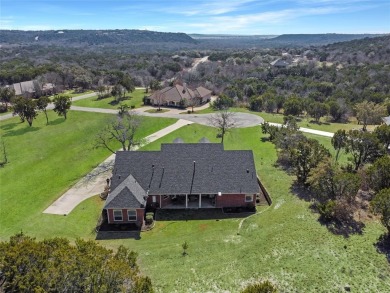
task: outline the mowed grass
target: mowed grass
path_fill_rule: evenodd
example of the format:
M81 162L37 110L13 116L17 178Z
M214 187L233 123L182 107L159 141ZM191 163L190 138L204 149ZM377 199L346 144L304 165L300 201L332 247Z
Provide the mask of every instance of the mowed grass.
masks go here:
M387 292L390 285L390 269L387 260L375 250L374 244L384 231L380 224L374 221L368 222L363 235L353 235L348 238L334 235L318 222L318 216L310 210L309 203L302 200L292 193L291 188L294 178L275 166L276 154L273 144L267 141L262 141L263 136L259 127L236 129L226 136L225 149L252 149L256 160L257 172L272 196L273 202L271 207L260 207L257 214L244 220L240 230L239 226L242 219L182 221L168 221L158 222L153 230L141 234L141 240L108 240L100 242L113 248L122 244L138 252L142 271L151 277L158 292L237 292L246 282L264 279L269 279L276 283L281 292L342 292L345 285L350 285L353 292ZM191 124L145 147L148 150L159 150L162 142L170 143L179 136L186 142L196 142L204 136L217 143L215 128ZM188 255L183 258L181 245L186 240L189 246ZM318 137L320 141L330 147L330 138Z
M376 221L367 222L363 235L354 235L348 238L333 235L317 221L318 215L311 212L308 202L303 201L290 191L294 178L275 166L276 154L273 144L264 139L259 126L245 129L235 129L225 137L225 149L253 149L258 174L272 196L273 203L272 207L260 207L257 214L245 219L238 218L218 220L160 221L152 231L141 233L141 240L129 239L98 241L103 245L114 248L122 244L138 252L141 271L150 276L157 292L236 292L249 281L270 279L278 286L281 292L342 292L345 285L351 286L351 292L387 292L390 285L390 268L385 256L376 252L374 244L385 229ZM91 168L84 163L88 154L65 162L47 175L40 165L37 169L30 163L14 171L10 167L13 163L0 170L2 188L1 199L1 238L6 239L9 235L22 230L30 235L40 238L59 236L93 239L97 236L92 232L104 203L96 196L81 203L69 216L44 215L40 213L56 196L44 196L34 188L41 186L43 181L58 181L46 183L47 194L58 188L81 176L76 165L82 163L86 172ZM24 130L17 140L22 144L17 148L21 153L20 160L27 161L30 154L49 152L44 167L53 168L55 161L66 142L51 132L52 137L62 141L60 151L54 151L57 146L44 147L45 144L53 144L49 136L31 139L32 133ZM192 123L144 147L145 150L159 150L161 143L170 143L179 136L186 142L198 142L203 136L214 142L220 142L216 137L216 129ZM34 177L22 193L11 195L16 178ZM73 132L83 132L72 137L83 145L88 143L82 137L89 134L73 126ZM94 120L98 114L80 113L80 124L85 120ZM186 240L189 246L187 256L182 256L182 245ZM69 136L67 127L58 129L58 136ZM30 140L32 150L43 146L42 151L23 150L26 146ZM68 173L70 179L61 183L57 178L62 177L62 173ZM56 126L76 120L77 112L71 112L69 120ZM4 229L3 218L9 214L6 224L13 224L11 229ZM330 138L318 137L321 142L330 147ZM17 206L25 206L26 218L17 210ZM3 209L3 197L12 202ZM40 131L46 127L42 121L36 124ZM11 125L9 131L25 127ZM3 182L6 182L7 192L3 192ZM99 126L89 127L89 132ZM30 196L38 199L35 204ZM7 178L5 172L12 172ZM12 205L16 206L11 212Z
M101 209L101 202L94 200L90 200L88 205L80 207L86 210L81 214L73 213L69 217L42 214L42 212L64 192L84 175L110 155L109 151L102 149L93 149L93 142L96 134L114 115L70 111L66 121L49 110L50 125L46 126L45 116L41 113L30 128L27 123L21 124L17 117L1 122L0 133L6 145L9 163L5 167L0 169L1 194L0 199L0 239L5 240L10 236L22 230L31 235L39 237L60 236L65 236L73 238L87 235L95 223L98 216L97 210ZM144 117L144 121L138 135L144 137L161 129L175 122L175 119L160 119Z
M121 104L129 106L129 107L134 106L137 108L141 107L143 104L143 98L145 94L145 89L136 89L131 93L126 93L126 99L119 102L120 103L115 103L115 98L112 96L99 100L97 96L73 102L72 105L85 107L100 108L113 109L117 109L119 106Z

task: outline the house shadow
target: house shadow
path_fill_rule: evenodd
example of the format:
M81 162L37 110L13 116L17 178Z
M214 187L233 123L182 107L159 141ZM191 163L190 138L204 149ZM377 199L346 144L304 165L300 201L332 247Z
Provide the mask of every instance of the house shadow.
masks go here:
M155 217L155 221L175 221L210 220L216 220L238 218L244 218L249 216L255 213L255 208L251 209L241 208L211 208L209 209L160 209L156 210Z
M140 229L134 224L108 224L106 220L96 227L96 235L95 240L106 240L127 239L131 239L140 240L141 238L140 233Z
M373 245L375 246L378 253L381 253L385 255L389 263L390 263L390 234L385 233L378 238L378 241Z

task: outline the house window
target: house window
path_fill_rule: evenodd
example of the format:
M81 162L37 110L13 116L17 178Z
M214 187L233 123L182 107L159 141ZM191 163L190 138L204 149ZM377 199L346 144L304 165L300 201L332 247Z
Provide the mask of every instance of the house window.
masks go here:
M114 217L114 221L123 221L123 217L122 210L114 210L113 213Z
M245 195L245 202L252 202L253 200L253 195Z
M129 210L127 211L128 217L128 221L136 221L137 219L137 215L136 210Z

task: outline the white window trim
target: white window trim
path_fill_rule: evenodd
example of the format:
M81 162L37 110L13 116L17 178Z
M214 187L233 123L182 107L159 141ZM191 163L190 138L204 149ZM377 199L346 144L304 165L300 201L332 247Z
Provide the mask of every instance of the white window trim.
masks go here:
M123 211L118 209L114 210L113 211L113 219L115 222L119 222L123 221ZM121 220L117 220L115 216L115 212L120 212L121 214Z
M253 194L246 194L245 197L245 202L253 202ZM248 198L250 195L251 199L249 200L247 200L247 196Z
M127 210L127 220L129 221L133 221L137 221L137 211L135 210ZM131 219L131 220L129 218L129 212L135 212L135 219Z

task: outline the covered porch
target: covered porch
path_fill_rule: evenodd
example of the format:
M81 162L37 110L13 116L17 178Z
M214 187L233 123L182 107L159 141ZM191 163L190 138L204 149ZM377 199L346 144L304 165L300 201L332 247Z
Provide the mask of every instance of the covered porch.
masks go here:
M216 194L181 194L179 195L160 195L161 199L160 200L160 209L188 209L211 208L216 208Z

